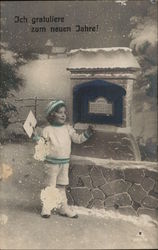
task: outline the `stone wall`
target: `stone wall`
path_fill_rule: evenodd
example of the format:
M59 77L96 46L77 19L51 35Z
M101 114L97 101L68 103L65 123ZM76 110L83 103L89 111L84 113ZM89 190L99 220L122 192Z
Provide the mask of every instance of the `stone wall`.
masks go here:
M134 215L146 214L153 217L157 216L158 210L158 169L155 168L155 164L153 168L145 164L141 163L137 164L134 162L130 164L125 162L118 161L106 162L106 164L98 164L91 162L78 161L72 162L70 169L70 185L68 186L67 193L69 201L69 204L74 205L83 206L89 208L93 208L109 210L117 210L121 213L125 214Z

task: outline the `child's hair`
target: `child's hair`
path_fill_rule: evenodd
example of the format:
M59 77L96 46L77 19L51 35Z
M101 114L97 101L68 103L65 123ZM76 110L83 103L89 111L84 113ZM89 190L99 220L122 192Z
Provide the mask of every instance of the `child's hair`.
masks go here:
M58 110L62 107L66 107L65 103L61 103L59 104L55 107L54 107L52 111L51 111L47 114L46 118L49 123L52 123L53 119L53 117L52 113L58 112Z

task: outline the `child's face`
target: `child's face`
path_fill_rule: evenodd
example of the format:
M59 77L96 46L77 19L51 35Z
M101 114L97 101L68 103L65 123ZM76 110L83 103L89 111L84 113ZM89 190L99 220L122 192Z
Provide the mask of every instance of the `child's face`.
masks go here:
M53 119L56 123L60 124L64 124L66 120L66 108L64 107L59 108L55 113L54 111L54 119Z

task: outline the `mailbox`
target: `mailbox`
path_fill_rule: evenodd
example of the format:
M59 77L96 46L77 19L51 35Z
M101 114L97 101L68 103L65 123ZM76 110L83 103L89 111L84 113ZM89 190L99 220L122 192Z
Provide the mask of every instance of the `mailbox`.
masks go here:
M73 122L76 123L78 122L85 123L106 124L121 125L123 120L123 98L126 93L125 89L120 86L110 82L98 79L99 80L95 80L82 83L74 87L73 92Z
M102 129L112 131L131 132L132 108L133 85L136 80L136 76L140 69L139 65L132 53L131 49L123 47L115 47L113 48L99 48L79 49L71 50L69 53L69 65L67 69L70 73L71 85L71 93L70 104L71 102L70 114L71 120L77 128L84 128L89 123L96 124L95 129Z

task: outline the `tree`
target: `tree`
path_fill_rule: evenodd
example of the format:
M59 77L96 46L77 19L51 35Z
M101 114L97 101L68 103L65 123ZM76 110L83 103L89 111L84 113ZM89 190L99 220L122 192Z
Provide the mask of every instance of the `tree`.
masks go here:
M144 89L145 89L147 95L150 96L156 96L157 88L157 40L158 42L157 35L157 10L154 5L148 10L146 17L137 17L135 16L131 18L131 24L133 25L133 29L131 31L129 37L130 35L131 41L130 46L137 57L142 69L142 72L138 80L138 85Z
M0 126L3 126L5 129L9 124L9 120L11 113L12 112L16 112L16 107L8 101L7 100L6 98L12 95L13 95L12 91L15 90L17 91L22 84L22 83L20 79L17 74L18 68L24 61L19 58L17 54L7 49L7 45L5 44L1 44L1 53L0 72L0 121Z

